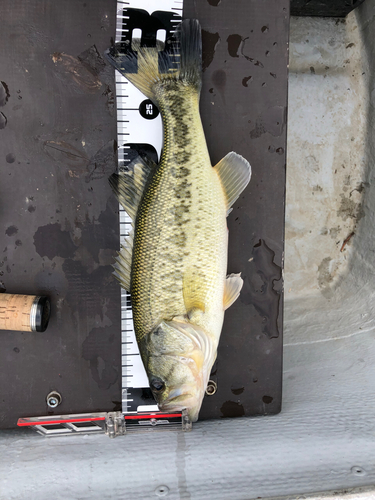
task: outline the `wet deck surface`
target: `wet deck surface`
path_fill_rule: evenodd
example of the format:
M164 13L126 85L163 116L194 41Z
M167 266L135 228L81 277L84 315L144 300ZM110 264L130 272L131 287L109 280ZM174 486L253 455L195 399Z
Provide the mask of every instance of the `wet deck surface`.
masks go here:
M69 0L59 5L45 0L31 3L4 0L2 8L4 23L0 40L8 49L1 54L0 121L0 164L2 181L0 185L0 286L8 292L48 295L52 302L52 317L46 333L0 332L0 428L14 427L18 417L49 414L44 398L52 390L58 390L63 398L58 414L121 409L121 367L120 290L112 275L111 262L119 244L117 203L106 180L116 168L115 152L116 120L113 71L104 62L101 55L110 44L115 32L116 5L114 1L92 0L85 2ZM204 401L201 418L209 418L278 413L281 403L282 327L281 269L283 246L286 136L288 1L282 0L217 2L184 0L184 16L198 18L203 28L204 68L201 104L202 118L213 165L232 149L247 158L253 167L252 181L228 218L230 241L228 272L242 272L245 284L239 300L227 312L217 361L212 378L218 385L218 392Z

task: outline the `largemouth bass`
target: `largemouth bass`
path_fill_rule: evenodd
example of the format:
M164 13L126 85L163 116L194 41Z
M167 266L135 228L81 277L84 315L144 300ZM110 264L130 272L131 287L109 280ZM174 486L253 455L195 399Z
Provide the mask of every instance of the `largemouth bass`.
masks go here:
M126 170L112 176L110 182L121 204L132 219L134 230L119 254L115 267L117 276L122 286L131 293L135 333L152 392L161 411L180 411L187 408L191 421L197 420L212 366L215 360L224 317L224 311L238 298L243 282L239 274L226 275L227 267L228 233L226 219L232 205L249 182L251 171L249 163L237 153L230 153L213 168L211 164L199 113L199 100L201 85L201 30L197 20L184 20L176 32L169 51L165 53L159 43L155 48L142 47L140 41L133 41L132 45L134 50L124 55L109 51L106 56L120 72L159 107L163 122L164 140L159 166L144 157L137 157Z

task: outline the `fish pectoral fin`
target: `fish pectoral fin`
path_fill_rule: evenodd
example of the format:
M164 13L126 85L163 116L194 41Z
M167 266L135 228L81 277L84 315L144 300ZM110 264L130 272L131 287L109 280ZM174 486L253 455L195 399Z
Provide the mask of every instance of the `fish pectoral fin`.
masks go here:
M186 310L190 321L191 319L190 315L195 315L200 310L199 314L204 313L206 308L205 305L205 298L206 294L203 288L202 284L199 279L194 278L194 275L190 273L185 273L183 280L183 297Z
M128 165L126 170L121 171L117 174L112 174L109 179L109 182L119 202L134 222L136 217L140 201L142 197L149 174L157 166L153 160L139 156L138 156Z
M229 152L214 168L220 179L227 201L227 207L228 211L227 215L229 214L231 206L238 198L249 182L251 177L251 167L247 160L237 153Z
M196 307L191 309L187 312L187 316L190 322L195 323L199 322L200 319L204 313L204 310Z
M185 323L186 321L186 316L184 315L180 315L178 316L174 316L172 319L172 321L181 323Z
M228 276L225 281L224 293L223 302L224 310L228 309L236 300L240 294L243 285L243 281L239 274L232 274Z

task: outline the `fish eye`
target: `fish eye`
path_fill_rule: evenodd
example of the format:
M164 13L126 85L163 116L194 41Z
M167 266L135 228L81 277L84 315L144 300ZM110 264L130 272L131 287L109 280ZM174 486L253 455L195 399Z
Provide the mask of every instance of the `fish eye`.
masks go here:
M160 380L155 379L150 382L151 389L156 392L160 392L165 388L165 384L164 382Z

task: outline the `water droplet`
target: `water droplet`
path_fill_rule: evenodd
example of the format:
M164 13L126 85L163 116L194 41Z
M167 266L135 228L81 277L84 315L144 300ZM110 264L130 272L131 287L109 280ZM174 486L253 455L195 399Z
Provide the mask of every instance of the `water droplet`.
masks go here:
M273 397L265 395L266 396L263 396L262 400L265 404L269 404L273 401Z
M253 77L251 76L247 76L249 77L244 77L242 80L242 84L244 87L248 87L248 82L251 81L252 81Z
M10 96L8 87L6 83L2 81L0 83L0 106L4 106L7 102Z
M0 129L4 129L5 128L7 124L7 120L6 116L2 113L0 113Z
M6 229L5 234L8 236L12 236L16 234L18 232L18 228L15 226L10 226Z

